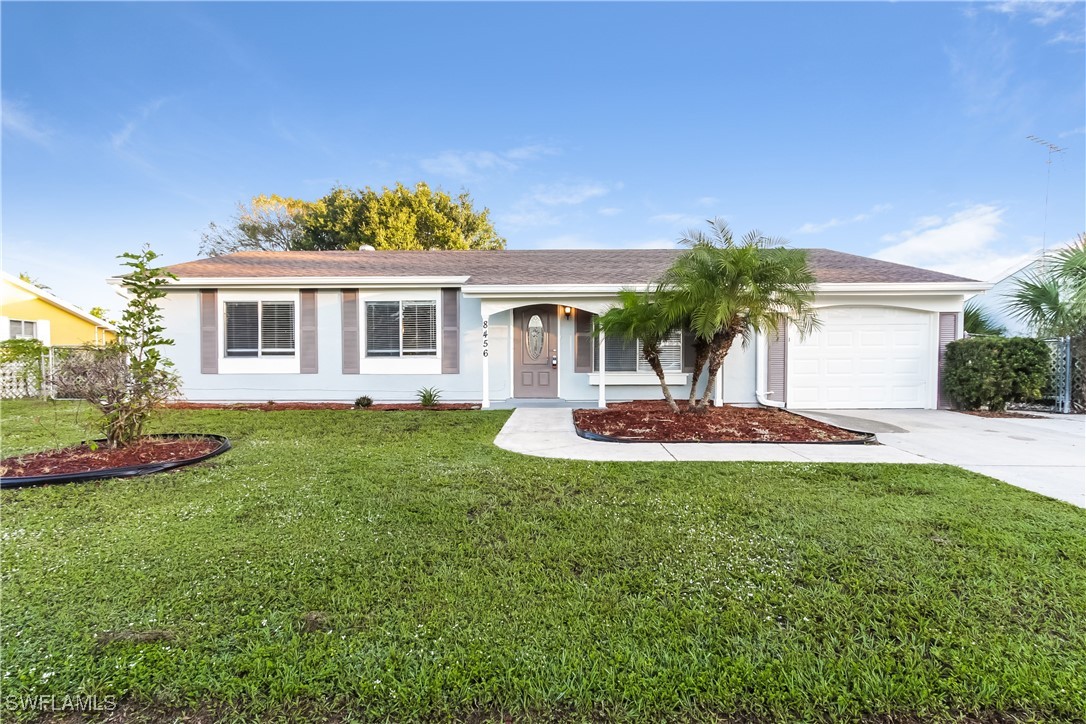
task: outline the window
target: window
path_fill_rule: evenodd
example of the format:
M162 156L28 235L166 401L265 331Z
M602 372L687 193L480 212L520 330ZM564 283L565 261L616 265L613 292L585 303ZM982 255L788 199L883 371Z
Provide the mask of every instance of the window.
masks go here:
M366 355L372 357L437 356L437 304L435 300L425 301L392 301L366 302Z
M292 356L295 354L295 302L225 302L226 357Z
M10 320L9 338L14 339L36 339L36 322L32 321L14 320Z
M630 341L620 338L606 338L606 372L628 372L651 373L652 369L644 358L640 341ZM675 330L660 345L660 359L664 372L678 372L682 370L682 330ZM597 337L594 344L593 371L599 371L599 341Z

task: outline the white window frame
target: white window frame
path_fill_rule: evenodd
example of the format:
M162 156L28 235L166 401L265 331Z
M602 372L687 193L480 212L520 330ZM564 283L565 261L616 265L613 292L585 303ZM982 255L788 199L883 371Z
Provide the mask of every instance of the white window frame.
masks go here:
M670 366L664 366L664 373L681 373L683 369L682 358L683 342L682 329L677 329L670 334L668 339L661 342L661 352L665 348L671 348L677 350L677 365ZM607 374L654 374L652 369L644 358L642 340L636 340L635 370L617 370L607 369ZM593 343L593 363L592 370L594 374L599 372L598 341Z
M286 290L267 289L241 291L219 290L218 316L219 374L300 374L300 356L297 351L300 340L300 292L296 290ZM292 302L294 306L294 330L295 350L293 355L267 355L252 357L226 356L226 302Z
M363 322L365 330L365 343L362 353L363 357L370 359L384 359L437 358L439 353L439 330L440 301L436 299L365 299L364 304L364 311ZM398 349L396 354L371 354L369 348L369 327L370 305L377 304L391 304L398 303ZM432 306L434 310L433 349L422 352L413 351L405 352L404 347L404 305Z
M35 320L9 319L8 323L9 339L39 339L38 334L39 323ZM11 334L10 331L12 323L18 323L21 327L22 333L18 334ZM26 334L26 324L33 325L33 332L30 334Z
M296 304L289 300L232 300L223 302L223 317L224 321L223 336L223 358L240 359L256 359L268 357L284 358L296 356L298 343L298 309ZM229 317L225 310L231 304L257 304L257 310L256 324L257 330L257 348L252 350L256 354L231 354L227 345ZM272 304L279 305L288 304L292 305L292 315L294 331L292 336L294 345L290 350L274 348L265 349L264 342L264 304Z

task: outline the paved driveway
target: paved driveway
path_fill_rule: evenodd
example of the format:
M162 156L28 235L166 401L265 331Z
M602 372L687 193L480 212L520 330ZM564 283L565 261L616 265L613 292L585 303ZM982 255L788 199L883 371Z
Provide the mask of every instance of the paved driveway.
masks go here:
M984 418L948 411L924 410L835 410L804 413L812 417L854 429L875 432L881 444L938 462L954 465L992 477L1026 489L1086 507L1086 415L1047 415L1044 419Z

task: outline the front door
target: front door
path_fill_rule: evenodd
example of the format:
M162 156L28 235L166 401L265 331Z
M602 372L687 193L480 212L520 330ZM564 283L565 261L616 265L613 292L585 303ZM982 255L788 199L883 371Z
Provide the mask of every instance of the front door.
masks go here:
M514 309L514 320L513 389L515 398L557 398L557 307L550 305L536 305Z

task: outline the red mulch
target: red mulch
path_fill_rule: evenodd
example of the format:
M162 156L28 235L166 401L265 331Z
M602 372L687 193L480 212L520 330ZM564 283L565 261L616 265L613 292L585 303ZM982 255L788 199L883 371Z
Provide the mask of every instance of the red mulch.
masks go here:
M710 408L704 413L671 413L663 400L609 404L607 409L580 409L573 411L575 424L582 430L626 440L681 442L836 442L862 440L867 436L776 409L727 406Z
M125 448L111 448L101 447L93 451L87 444L0 459L0 474L4 477L26 477L42 475L77 473L152 463L191 459L212 452L220 446L220 441L203 438L162 438L146 437L136 444Z
M376 403L364 408L355 408L354 404L346 403L320 402L274 402L252 403L205 403L180 401L165 404L167 408L178 409L256 410L261 411L312 410L351 410L355 409L381 411L433 410L443 411L480 409L479 403L439 403L425 408L417 403Z
M967 410L960 410L961 413L984 418L1012 418L1035 419L1045 419L1045 416L1009 411Z

